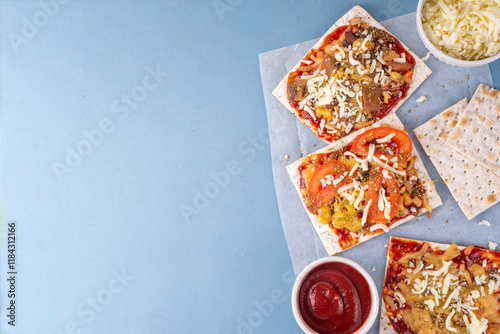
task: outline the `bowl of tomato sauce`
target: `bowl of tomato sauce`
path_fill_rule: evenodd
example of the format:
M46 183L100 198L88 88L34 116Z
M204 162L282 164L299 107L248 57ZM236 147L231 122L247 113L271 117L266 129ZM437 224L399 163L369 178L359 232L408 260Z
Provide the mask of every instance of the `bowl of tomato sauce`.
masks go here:
M303 331L308 334L365 334L373 325L378 314L379 300L377 289L372 278L358 263L346 258L336 256L318 259L306 267L298 276L292 290L292 307L295 319Z

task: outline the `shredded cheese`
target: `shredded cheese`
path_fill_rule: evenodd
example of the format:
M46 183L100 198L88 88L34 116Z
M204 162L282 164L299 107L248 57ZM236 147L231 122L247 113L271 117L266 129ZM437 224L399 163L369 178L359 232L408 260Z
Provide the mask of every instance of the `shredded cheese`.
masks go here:
M482 225L491 226L491 225L488 221L484 220L483 220L479 222L479 225Z
M405 298L404 297L400 292L396 291L395 293L394 291L394 296L400 305L400 308L402 308L406 302Z
M451 326L451 322L452 318L455 313L455 310L453 309L446 319L445 323L446 327L447 330L451 332L457 333L458 332L457 329Z
M429 0L424 5L422 12L422 25L425 32L430 41L439 49L443 52L455 58L463 60L478 60L490 57L500 52L500 10L498 1L494 0Z
M425 61L429 59L430 57L430 52L426 52L428 53L423 57L420 59L423 61Z
M372 199L370 199L367 204L363 211L362 221L361 222L362 226L364 226L366 222L369 209L372 203Z
M394 132L382 138L378 139L376 139L376 142L379 144L388 142L396 135Z
M416 100L417 103L421 103L427 100L427 97L423 95Z
M389 229L386 225L382 224L375 224L370 227L370 231L374 231L380 229L384 230L386 232L390 231L389 230Z
M373 157L374 159L375 157L374 158L375 146L374 144L370 144L369 147L368 155L366 159L367 161L371 162Z
M396 170L396 169L392 167L387 165L387 164L382 162L381 160L374 156L373 157L373 161L382 167L396 174L406 176L406 172L404 171Z

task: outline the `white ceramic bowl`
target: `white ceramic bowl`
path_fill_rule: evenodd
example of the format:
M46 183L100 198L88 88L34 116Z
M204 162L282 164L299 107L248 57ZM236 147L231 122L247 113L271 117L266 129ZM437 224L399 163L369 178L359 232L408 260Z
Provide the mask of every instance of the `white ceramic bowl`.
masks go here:
M500 53L490 57L475 61L468 61L455 58L448 55L439 50L428 38L423 28L421 17L422 17L422 13L423 5L428 0L419 0L416 16L416 24L418 33L422 41L430 53L440 60L450 65L462 67L473 67L482 66L490 63L500 58Z
M296 320L301 329L307 334L319 334L313 330L305 323L300 314L298 300L298 294L304 278L315 268L325 263L342 263L350 266L358 271L366 280L369 286L371 297L371 304L370 313L362 326L352 334L365 334L373 325L377 317L380 303L377 289L371 276L357 263L349 259L337 256L332 256L319 259L313 262L303 269L301 273L298 276L294 284L292 291L291 301L293 313Z

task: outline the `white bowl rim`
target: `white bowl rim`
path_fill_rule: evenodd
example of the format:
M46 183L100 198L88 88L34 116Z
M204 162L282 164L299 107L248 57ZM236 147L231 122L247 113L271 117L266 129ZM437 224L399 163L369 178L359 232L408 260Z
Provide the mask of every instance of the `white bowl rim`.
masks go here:
M442 51L437 48L428 38L423 28L421 17L423 7L424 3L429 0L419 0L416 13L416 21L417 29L419 36L427 49L437 58L449 64L457 66L468 67L474 67L486 65L500 58L500 52L495 55L479 60L471 61L459 59L453 57L448 55Z
M362 326L352 334L366 334L373 325L377 317L380 303L379 300L378 290L373 279L363 267L356 262L350 259L338 256L327 257L321 258L311 263L302 270L296 279L292 290L291 303L294 316L300 328L307 334L319 334L310 328L301 317L298 305L298 293L303 280L313 269L325 263L341 263L349 265L355 269L364 277L368 284L371 296L371 303L370 314Z

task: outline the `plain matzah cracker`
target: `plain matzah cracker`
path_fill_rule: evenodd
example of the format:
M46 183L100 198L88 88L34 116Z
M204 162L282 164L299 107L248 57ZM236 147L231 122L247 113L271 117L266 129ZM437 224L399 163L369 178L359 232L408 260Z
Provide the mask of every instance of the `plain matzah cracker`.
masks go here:
M316 49L321 46L325 38L337 28L341 26L349 24L349 20L356 17L360 17L363 21L368 23L372 26L387 32L394 36L377 21L364 9L360 6L356 5L337 21L314 45L311 49ZM401 44L415 59L415 64L412 81L405 97L398 101L398 102L391 110L389 114L395 112L410 96L432 72L422 60L415 54L403 43L398 39ZM301 65L302 58L286 75L275 88L272 93L286 108L322 139L318 134L317 128L312 126L309 122L300 118L298 113L289 103L287 91L287 81L289 73L294 71Z
M498 124L500 121L500 91L481 84L476 91L473 97L465 110L462 114L456 126L450 134L446 142L448 145L475 160L493 172L500 176L500 128Z
M316 215L309 212L305 205L305 200L300 190L300 175L298 168L305 158L302 158L297 161L287 166L287 170L294 185L301 199L305 209L328 254L331 256L343 251L339 244L337 235L330 229L328 224L320 224ZM403 125L395 113L392 113L381 120L370 126L362 129L358 132L349 134L349 135L311 154L331 152L340 149L353 141L358 136L371 128L378 127L382 124L387 124L395 129L405 130ZM428 174L416 149L412 149L412 156L416 156L415 165L418 175L426 189L426 193L429 206L435 208L443 204ZM416 216L411 215L398 221L389 227L390 230L414 218ZM368 240L379 234L371 234L369 235L363 235L359 237L358 244ZM423 208L421 214L427 211Z
M414 130L417 138L447 185L454 198L468 219L471 219L499 201L500 197L500 178L489 170L483 166L470 159L461 153L443 145L449 134L455 126L460 115L467 106L467 98L463 100L442 112L432 119Z

